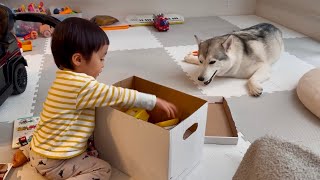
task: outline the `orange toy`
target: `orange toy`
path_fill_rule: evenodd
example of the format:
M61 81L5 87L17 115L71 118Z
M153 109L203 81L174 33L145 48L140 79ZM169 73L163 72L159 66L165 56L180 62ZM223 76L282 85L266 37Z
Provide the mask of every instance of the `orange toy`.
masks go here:
M112 30L113 30L128 29L129 27L129 25L121 25L117 26L100 26L101 29L105 31Z
M198 51L194 51L191 53L195 56L198 56Z
M37 39L38 37L38 33L35 31L31 31L31 33L27 34L29 35L24 36L24 40L33 39Z
M71 8L67 6L66 6L63 11L62 11L58 14L71 14L73 12Z

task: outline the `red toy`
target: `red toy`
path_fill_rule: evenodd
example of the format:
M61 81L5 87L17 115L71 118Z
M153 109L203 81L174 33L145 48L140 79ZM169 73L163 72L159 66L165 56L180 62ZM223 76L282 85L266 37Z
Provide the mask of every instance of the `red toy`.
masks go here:
M169 23L168 18L164 17L164 15L162 14L158 14L160 15L153 15L154 27L159 31L168 31L169 29Z
M37 39L38 38L38 34L37 31L31 31L30 33L25 36L24 35L24 40L33 39Z
M28 144L28 142L26 138L26 136L21 137L19 139L19 143L22 145L20 146L24 146Z

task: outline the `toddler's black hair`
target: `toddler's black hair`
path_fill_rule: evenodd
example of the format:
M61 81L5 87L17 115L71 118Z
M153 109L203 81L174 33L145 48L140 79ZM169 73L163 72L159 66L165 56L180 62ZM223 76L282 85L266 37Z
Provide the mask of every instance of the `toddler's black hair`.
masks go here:
M108 37L104 31L100 27L93 23L88 20L80 18L75 17L71 17L66 19L57 25L54 30L52 37L51 48L55 63L59 69L67 68L73 70L74 68L72 64L72 56L76 53L80 53L86 60L90 60L93 53L98 51L101 47L110 43Z

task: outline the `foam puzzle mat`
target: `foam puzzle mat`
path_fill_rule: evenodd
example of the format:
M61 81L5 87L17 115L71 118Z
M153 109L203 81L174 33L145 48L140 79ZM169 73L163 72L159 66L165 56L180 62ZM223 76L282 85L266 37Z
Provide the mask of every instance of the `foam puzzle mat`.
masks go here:
M207 87L197 81L198 66L183 61L185 54L198 49L194 38L195 34L204 39L224 34L262 22L271 22L263 18L254 15L230 16L185 18L185 24L171 25L169 32L158 32L152 27L133 27L126 30L107 31L110 41L109 51L105 63L105 69L97 79L101 82L111 84L128 76L136 75L193 95L200 95L223 96L227 97L232 109L234 118L240 135L239 144L235 146L204 145L204 156L200 164L185 179L231 179L250 143L261 136L271 131L274 135L284 136L288 138L297 138L284 124L290 122L290 115L280 114L282 118L279 122L279 113L268 113L264 109L268 109L271 102L274 109L280 109L284 106L292 107L285 103L298 103L297 99L288 101L288 98L293 98L292 94L299 79L304 73L313 68L320 67L320 43L313 40L302 34L280 25L273 23L284 32L285 51L278 62L274 65L271 79L263 84L265 93L259 98L248 97L244 80L225 78L216 78ZM35 40L35 51L24 53L29 65L27 69L29 79L27 89L23 94L11 97L0 107L0 132L11 133L8 127L12 127L12 121L18 118L39 115L48 90L55 77L56 67L52 56L50 44L51 39L39 39ZM303 140L303 144L313 149L320 145L316 141L320 136L311 126L306 126L307 135L303 138L297 139L298 142ZM12 153L7 146L11 146L10 135L0 140L0 153ZM13 179L25 179L25 172L22 168L12 174ZM254 118L259 118L259 111L264 112L265 119L254 122ZM309 115L301 116L302 120L310 122L310 113L302 111ZM304 108L298 105L291 108ZM4 156L1 160L9 160ZM245 111L251 109L257 112ZM293 129L299 128L294 125ZM316 127L320 125L313 123ZM268 122L268 118L273 119ZM255 131L250 130L255 127ZM278 102L282 99L282 103Z
M108 31L107 34L109 38L111 46L109 47L109 51L125 50L144 49L163 47L161 43L154 37L148 29L148 28L143 26L141 27L130 28L126 30Z
M0 115L1 113L0 122L8 122L13 121L21 117L27 117L32 116L32 109L34 101L35 93L38 87L39 77L40 79L41 69L42 63L44 59L44 55L40 54L36 54L38 55L26 55L24 56L27 61L28 65L27 69L28 77L28 84L26 89L25 92L19 95L11 96L3 103L0 109Z
M236 123L238 130L245 134L247 140L251 142L260 137L266 134L271 135L275 135L289 141L298 143L312 150L316 153L320 154L319 148L320 146L320 122L318 118L307 110L297 97L295 90L285 91L271 93L267 93L261 97L261 101L256 101L256 98L245 96L233 98L228 102L229 106L232 111L234 119L238 119ZM247 101L246 105L242 104Z

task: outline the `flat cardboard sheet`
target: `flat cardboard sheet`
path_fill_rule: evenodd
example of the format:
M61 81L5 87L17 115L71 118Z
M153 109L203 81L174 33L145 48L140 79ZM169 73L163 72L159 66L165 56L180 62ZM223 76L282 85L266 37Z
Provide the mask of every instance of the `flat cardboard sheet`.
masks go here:
M238 133L233 119L232 114L227 101L224 97L218 96L197 96L207 101L208 103L208 107L206 127L205 136L205 141L203 141L207 144L216 144L229 145L233 145L237 144L238 140Z
M231 137L235 137L235 135L232 130L232 126L231 126L225 111L224 107L222 103L209 103L208 106L208 115L206 129L205 135L208 136L220 136Z

